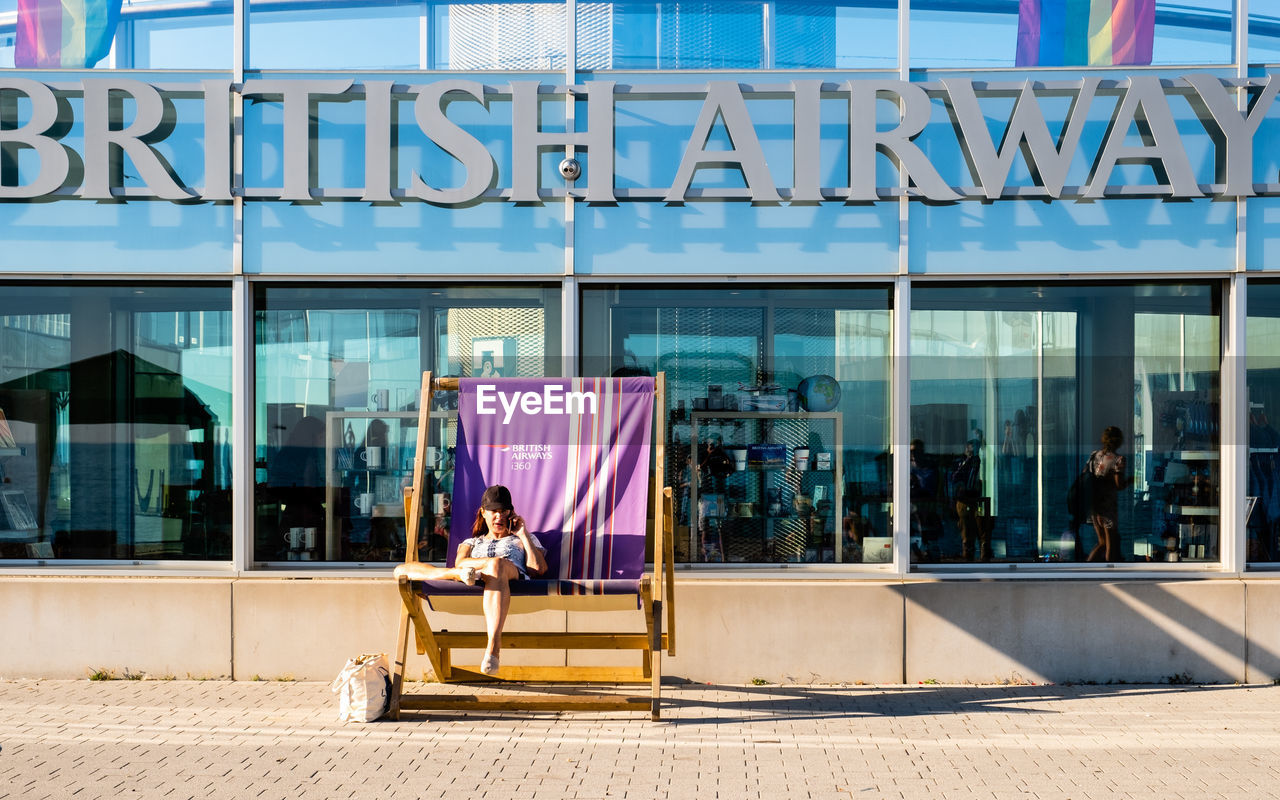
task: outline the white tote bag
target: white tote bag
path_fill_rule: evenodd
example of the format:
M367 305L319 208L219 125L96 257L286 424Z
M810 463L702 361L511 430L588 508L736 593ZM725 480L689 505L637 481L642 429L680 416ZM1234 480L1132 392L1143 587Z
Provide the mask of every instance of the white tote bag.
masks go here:
M391 684L388 658L385 653L364 654L349 660L331 685L331 690L339 695L339 721L371 722L385 714L390 704Z

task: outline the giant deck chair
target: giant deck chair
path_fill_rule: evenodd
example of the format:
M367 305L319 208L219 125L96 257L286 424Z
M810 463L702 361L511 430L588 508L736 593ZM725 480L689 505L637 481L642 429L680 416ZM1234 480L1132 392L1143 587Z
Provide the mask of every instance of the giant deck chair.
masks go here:
M663 486L665 414L653 412L664 407L664 378L433 379L429 371L423 375L416 459L412 486L406 489L406 562L417 560L417 536L424 513L423 469L433 392L447 390L459 391L448 566L453 566L458 545L470 536L475 511L485 487L498 482L511 488L517 510L545 547L548 569L539 579L513 582L510 614L553 608L577 611L635 609L641 618L632 630L609 632L503 632L503 649L602 650L639 650L639 663L633 667L503 666L495 677L452 663L451 650L486 646L485 631L433 630L426 610L480 614L483 585L467 586L457 581L400 581L401 611L393 674L390 716L398 718L400 710L648 710L655 721L660 715L661 651L674 655L674 593L671 489ZM460 694L452 690L403 695L410 627L419 655L425 654L440 683L515 681L557 684L649 683L649 695L591 691L584 685L553 693L550 686L526 693ZM654 570L645 573L646 516L653 512ZM651 441L655 442L656 472L649 471Z

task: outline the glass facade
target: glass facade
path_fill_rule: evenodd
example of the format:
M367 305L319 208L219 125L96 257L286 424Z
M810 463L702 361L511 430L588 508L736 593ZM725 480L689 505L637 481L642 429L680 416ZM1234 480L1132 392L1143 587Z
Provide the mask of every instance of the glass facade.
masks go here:
M17 0L0 0L0 68L0 153L0 556L6 563L206 561L270 570L310 563L384 566L405 556L401 491L416 430L420 371L469 376L485 366L519 375L667 374L666 469L678 491L677 558L688 565L840 565L844 574L1089 569L1096 563L1191 573L1280 567L1269 475L1273 319L1280 319L1277 119L1265 81L1280 49L1280 17L1256 1L1243 21L1232 0L1154 4L1151 66L1043 70L1015 67L1019 3L999 2L576 2L468 2L128 3L108 55L94 65L17 65ZM1217 78L1233 112L1240 74L1260 117L1224 134L1186 76ZM922 91L921 131L896 131L903 109L882 89L858 135L854 87L902 80ZM34 199L19 193L65 151L111 175L113 193L81 196L76 157L59 186ZM432 408L432 526L449 485L449 409ZM150 106L121 87L102 92L96 133L86 131L85 75L165 87ZM1250 137L1254 191L1243 203L1219 193L1228 150ZM1247 297L1247 379L1232 384L1223 336L1242 292ZM1235 415L1249 425L1248 473L1236 474L1220 431ZM43 131L26 130L40 115L22 80L48 83L60 120ZM161 199L148 193L169 174L202 191L227 173L224 194ZM1157 87L1131 105L1133 129L1112 135L1128 89L1145 76ZM1113 196L1083 196L1111 144ZM286 99L286 84L307 79L352 87ZM981 112L970 122L946 83L969 82ZM962 199L924 202L928 167ZM608 160L613 197L590 197L592 167ZM1247 504L1247 535L1234 544L1228 504ZM1169 181L1185 160L1186 183L1207 196L1173 196ZM557 170L570 145L584 172L574 185ZM460 87L419 106L414 95L440 80ZM981 173L1000 173L1005 194L981 198ZM853 196L859 168L874 175L874 200ZM423 531L423 559L444 557L434 526ZM157 114L153 130L130 130L145 104ZM455 203L440 197L476 180L477 195ZM1061 196L1045 194L1045 173L1060 167ZM1093 77L1103 81L1083 112L1078 92ZM606 118L611 155L590 137ZM277 86L241 95L240 77ZM233 35L234 11L245 12L244 41ZM1017 93L1035 79L1034 111ZM1103 486L1079 476L1099 461ZM975 149L984 125L994 152ZM1017 122L1028 141L1001 137ZM666 194L685 175L688 195ZM525 167L521 197L511 175Z
M231 501L231 339L230 290L227 284L161 285L4 284L0 291L0 559L74 560L230 560L232 547Z

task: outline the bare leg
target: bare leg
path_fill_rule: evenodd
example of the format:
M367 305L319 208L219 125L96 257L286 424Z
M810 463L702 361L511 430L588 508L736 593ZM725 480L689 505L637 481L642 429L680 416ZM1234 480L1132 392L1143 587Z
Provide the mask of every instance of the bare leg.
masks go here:
M398 565L393 572L397 580L403 575L411 580L425 581L430 580L452 580L463 581L463 567L445 568L419 562L412 562Z
M1095 520L1092 524L1099 541L1090 552L1086 560L1090 562L1097 561L1102 556L1109 555L1110 549L1108 542L1106 529Z
M463 563L477 568L484 583L482 606L485 617L488 642L485 655L497 657L501 649L501 634L510 605L510 581L516 579L519 573L515 566L508 560L500 558L488 559L465 559Z
M1120 552L1120 538L1117 526L1104 529L1104 534L1106 538L1106 547L1105 549L1107 562L1115 562L1119 560Z

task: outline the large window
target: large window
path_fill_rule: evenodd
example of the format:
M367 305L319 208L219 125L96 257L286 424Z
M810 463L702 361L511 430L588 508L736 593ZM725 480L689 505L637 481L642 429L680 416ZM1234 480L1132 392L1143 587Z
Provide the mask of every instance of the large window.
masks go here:
M231 556L231 413L230 288L226 285L143 286L58 284L0 285L0 558L51 560L229 560Z
M913 561L929 565L977 561L1034 562L1209 562L1219 560L1219 287L1217 283L1063 285L1025 284L921 286L913 291L911 323L912 537ZM1079 478L1089 468L1093 478Z
M404 560L405 534L402 489L410 483L417 436L419 390L423 369L447 376L493 375L561 375L559 290L542 287L427 287L399 284L385 287L352 286L310 287L259 285L255 290L256 390L256 518L253 558L260 562L316 561L383 562ZM442 395L429 442L427 492L442 499L431 507L419 535L421 559L444 560L447 525L445 499L452 489L449 410Z
M1249 448L1246 490L1247 559L1250 564L1267 564L1273 567L1280 563L1280 433L1271 417L1280 412L1280 283L1252 280L1248 285L1247 365Z
M890 295L887 288L807 287L685 287L656 289L618 286L583 290L583 374L665 374L667 383L667 481L676 488L676 560L701 563L840 562L886 563L892 558L889 510L891 463L889 457Z

